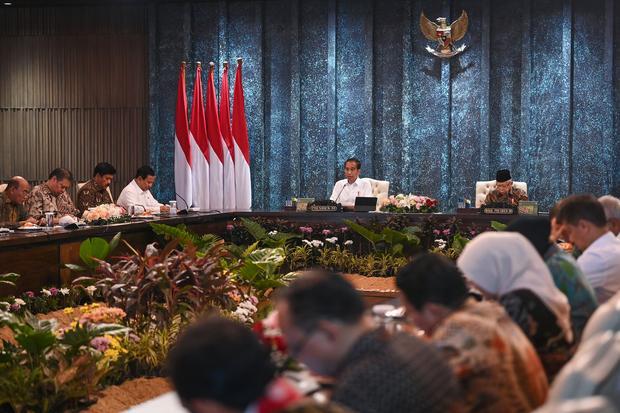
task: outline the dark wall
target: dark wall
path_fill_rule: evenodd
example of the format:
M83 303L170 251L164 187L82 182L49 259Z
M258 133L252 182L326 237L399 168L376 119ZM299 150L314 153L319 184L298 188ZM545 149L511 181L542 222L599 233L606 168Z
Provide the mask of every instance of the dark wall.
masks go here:
M106 160L116 166L118 173L112 188L117 195L127 182L132 179L137 168L148 160L147 140L148 82L147 12L145 6L125 6L116 4L112 6L6 7L0 6L0 179L4 180L16 174L22 175L33 182L44 180L53 168L63 166L72 170L78 182L90 179L95 163Z
M528 181L531 197L546 206L571 192L620 193L619 142L615 139L620 125L620 7L611 0L572 1L568 0L456 0L452 1L424 0L281 0L277 1L228 1L153 5L150 13L151 89L151 160L168 182L172 180L174 98L180 60L218 62L243 56L255 206L277 208L293 194L327 198L334 181L341 176L342 162L352 154L361 158L365 175L391 181L390 192L411 192L438 197L446 208L464 196L472 197L475 181L493 178L496 168L510 167L516 180ZM422 9L431 18L445 16L457 17L464 8L471 22L464 42L469 49L459 57L441 61L423 50L428 43L421 34L417 23ZM172 186L162 181L158 193L170 199ZM189 66L188 83L190 98L194 67Z

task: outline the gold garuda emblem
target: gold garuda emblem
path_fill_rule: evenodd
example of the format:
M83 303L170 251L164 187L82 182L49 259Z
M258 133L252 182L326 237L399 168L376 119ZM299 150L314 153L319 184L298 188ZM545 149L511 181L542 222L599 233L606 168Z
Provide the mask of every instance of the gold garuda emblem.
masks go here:
M450 25L448 25L445 17L436 18L437 24L428 19L422 11L420 18L420 28L423 34L427 39L438 43L438 50L432 48L428 45L426 49L429 53L442 58L450 58L464 51L467 45L462 45L458 48L453 44L462 39L467 32L468 24L468 14L463 10L460 17Z

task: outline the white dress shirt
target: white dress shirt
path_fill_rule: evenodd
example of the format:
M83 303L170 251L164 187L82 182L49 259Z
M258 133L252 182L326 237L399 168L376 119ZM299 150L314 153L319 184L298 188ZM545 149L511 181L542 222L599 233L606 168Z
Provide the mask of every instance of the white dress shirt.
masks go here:
M603 303L613 296L616 292L620 291L620 240L614 236L612 232L608 232L601 236L589 246L577 260L579 265L596 294L599 304Z
M148 212L160 212L160 207L162 206L153 196L149 190L143 191L138 185L134 179L123 189L117 201L117 205L121 206L127 210L130 205L135 205L138 213L142 207L145 207Z
M337 181L332 192L330 199L345 206L354 206L356 197L372 197L372 190L370 182L367 181L358 177L353 183L349 184L347 179Z

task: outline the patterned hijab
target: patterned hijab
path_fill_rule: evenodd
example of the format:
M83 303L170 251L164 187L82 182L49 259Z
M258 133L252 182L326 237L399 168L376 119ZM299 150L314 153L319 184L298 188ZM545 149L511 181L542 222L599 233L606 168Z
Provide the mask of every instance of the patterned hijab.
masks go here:
M572 340L569 315L570 309L567 298L555 285L551 275L545 263L530 242L522 234L510 232L487 232L478 236L467 244L457 262L458 266L468 279L487 292L500 297L512 291L523 289L529 290L539 297L544 304L554 313L560 326L568 340Z

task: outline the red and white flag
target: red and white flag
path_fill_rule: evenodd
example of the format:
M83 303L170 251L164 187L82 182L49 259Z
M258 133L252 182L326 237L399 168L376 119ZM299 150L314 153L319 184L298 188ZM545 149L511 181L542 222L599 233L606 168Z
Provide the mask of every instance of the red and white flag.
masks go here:
M235 161L236 204L237 210L246 210L251 209L252 202L251 187L250 160L250 151L244 105L244 98L242 80L242 59L237 59L237 65L234 94L232 124L232 131L235 147L234 157Z
M175 150L174 157L175 189L177 204L179 209L189 209L192 204L192 160L189 131L185 74L185 61L181 65L178 83L178 88L175 119Z
M220 86L220 100L219 113L220 129L224 142L223 150L224 158L224 209L236 209L235 169L234 171L234 145L230 123L230 103L229 94L228 71L228 62L224 62L222 80Z
M209 146L207 138L206 123L202 93L201 79L202 69L200 63L198 63L194 85L193 99L192 104L190 130L191 141L192 165L193 205L203 210L207 210L210 206L209 201Z
M214 83L214 63L211 61L208 77L206 111L207 123L207 134L209 142L209 164L210 168L209 172L210 194L210 210L223 210L224 200L223 184L224 180L223 173L223 143L218 116L217 100Z

